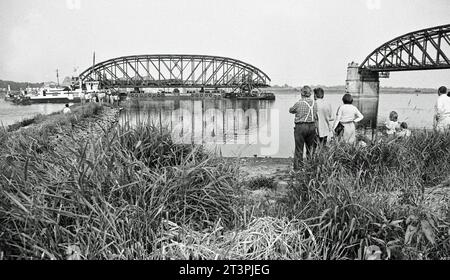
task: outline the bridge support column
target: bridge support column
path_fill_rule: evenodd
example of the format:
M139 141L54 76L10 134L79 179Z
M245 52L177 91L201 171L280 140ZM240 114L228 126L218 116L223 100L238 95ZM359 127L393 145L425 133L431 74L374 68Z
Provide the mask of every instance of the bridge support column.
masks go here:
M363 69L360 69L358 64L353 62L348 65L346 85L346 92L352 95L354 99L354 104L361 112L365 117L361 124L363 127L370 127L375 130L377 126L377 120L379 97L379 73Z

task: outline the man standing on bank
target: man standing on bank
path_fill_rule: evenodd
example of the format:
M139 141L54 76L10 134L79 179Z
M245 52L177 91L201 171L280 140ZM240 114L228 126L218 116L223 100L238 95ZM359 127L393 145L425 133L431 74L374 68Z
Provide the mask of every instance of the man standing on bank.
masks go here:
M445 130L450 128L450 97L446 96L447 88L443 86L439 88L438 93L439 96L435 106L435 111L434 122L433 124L434 128L441 132Z
M317 105L313 98L311 98L312 92L311 88L308 86L304 86L301 90L301 99L288 111L292 114L295 114L295 124L294 133L295 143L294 166L294 170L299 170L300 164L303 160L303 153L304 147L306 144L307 156L311 155L316 147L317 143L317 128L316 124L317 118Z
M319 143L324 146L327 144L327 139L333 135L332 130L332 126L334 122L334 115L332 111L332 107L330 103L324 100L324 90L321 88L315 88L314 91L314 95L317 105L318 124L317 122Z

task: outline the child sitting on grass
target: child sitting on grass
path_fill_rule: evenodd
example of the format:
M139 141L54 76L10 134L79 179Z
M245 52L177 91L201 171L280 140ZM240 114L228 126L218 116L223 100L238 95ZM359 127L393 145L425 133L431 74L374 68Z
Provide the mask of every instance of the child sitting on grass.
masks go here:
M398 113L394 111L393 110L390 114L389 119L385 124L387 130L386 132L388 136L395 136L395 135L400 129L400 125L398 121Z
M408 128L408 126L406 122L402 122L400 126L401 129L400 130L397 134L398 137L401 138L406 138L410 137L412 133L411 132Z

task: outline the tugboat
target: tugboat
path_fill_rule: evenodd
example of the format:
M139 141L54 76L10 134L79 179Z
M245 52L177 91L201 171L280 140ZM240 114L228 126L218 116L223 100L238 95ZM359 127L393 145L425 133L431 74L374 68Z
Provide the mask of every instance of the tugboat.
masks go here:
M13 103L17 105L31 105L32 103L30 97L25 95L19 94L21 95L15 95L12 100Z
M4 97L4 100L7 101L13 102L14 104L21 105L30 105L31 103L30 99L27 95L26 97L26 91L21 90L19 91L12 91L9 85L8 84L8 89Z

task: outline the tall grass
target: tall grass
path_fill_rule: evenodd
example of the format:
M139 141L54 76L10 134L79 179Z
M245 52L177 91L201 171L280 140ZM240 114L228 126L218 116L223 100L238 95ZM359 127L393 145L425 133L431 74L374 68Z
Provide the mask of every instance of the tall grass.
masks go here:
M379 257L386 259L441 259L450 257L450 211L438 213L425 208L424 190L440 183L449 176L445 173L450 165L450 134L423 132L407 140L392 143L378 142L365 148L337 145L321 151L304 164L303 171L291 177L288 193L284 198L277 197L272 201L255 201L247 196L247 187L275 186L271 180L258 180L248 186L239 181L238 166L214 157L200 147L174 144L168 132L151 126L119 126L96 137L81 141L71 134L67 136L73 145L63 145L55 149L54 142L44 142L61 128L49 122L47 136L32 127L14 132L0 131L0 138L7 144L0 147L0 250L7 259L284 259L371 259L371 245L381 249ZM90 111L81 109L74 114L75 122L95 115L95 107Z
M8 149L2 151L2 167L9 165L9 169L2 168L0 198L0 221L2 225L0 245L8 258L49 259L66 259L76 252L77 256L88 259L143 258L154 250L154 237L160 226L163 218L188 225L196 229L200 229L220 219L231 229L240 218L237 207L239 193L235 168L219 162L212 163L201 150L194 147L178 147L169 143L166 135L155 136L152 128L140 127L125 131L118 127L102 137L83 143L71 141L78 144L74 147L62 146L56 152L53 148L41 152L29 145L8 145ZM17 143L27 143L27 136L20 133ZM141 248L138 255L135 248Z
M365 147L337 144L326 150L318 152L311 160L305 163L303 172L295 177L291 187L288 212L297 219L306 220L313 217L320 226L315 226L313 231L325 244L326 251L321 251L320 256L327 258L354 258L361 257L361 248L376 245L383 248L385 254L391 254L394 250L397 258L417 258L419 253L415 255L410 252L411 246L406 246L404 240L410 225L407 221L411 217L419 217L420 224L432 224L437 226L424 228L415 226L417 236L428 235L418 242L416 249L425 258L449 258L449 216L439 216L434 213L426 211L423 206L425 189L436 185L449 177L447 170L450 170L450 133L422 132L407 140L388 142L381 141Z

